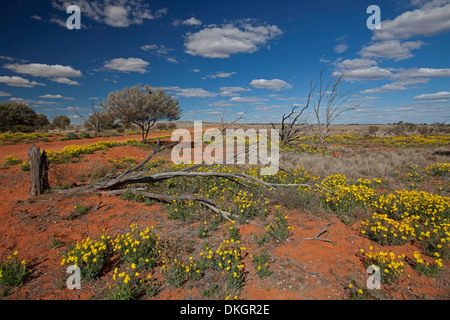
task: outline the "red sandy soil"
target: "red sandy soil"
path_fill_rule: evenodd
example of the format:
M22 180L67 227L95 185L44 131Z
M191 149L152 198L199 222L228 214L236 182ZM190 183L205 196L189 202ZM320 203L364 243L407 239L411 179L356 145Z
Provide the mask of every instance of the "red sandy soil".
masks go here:
M93 237L106 233L113 237L135 223L143 227L154 226L161 237L166 238L168 232L175 230L181 242L192 241L202 243L195 236L198 223L184 223L167 219L163 204L146 205L123 200L116 196L96 194L73 197L55 192L30 199L28 194L29 188L29 172L21 172L20 166L0 167L0 257L19 250L19 258L30 262L32 271L26 282L20 288L9 288L4 299L88 299L102 297L102 292L108 285L112 270L98 280L83 282L81 290L68 290L65 285L67 277L66 266L61 266L62 255L71 241L79 241L88 236ZM289 223L294 229L292 236L285 242L268 244L266 247L271 257L270 268L273 272L270 277L260 279L255 273L251 256L247 255L244 259L246 273L244 286L239 295L239 299L274 299L349 299L348 285L352 279L365 291L367 275L359 256L360 248L368 249L372 243L358 233L358 223L348 227L332 214L317 216L295 209L287 212ZM405 264L405 274L410 274L409 278L405 276L400 284L392 286L383 285L381 297L389 299L449 299L448 263L443 272L438 280L421 276L409 266ZM108 158L119 158L125 155L145 159L150 151L130 146L110 148L105 154L100 151L84 156L80 162L64 164L68 180L75 184L82 184L77 178L88 164L95 161L107 162ZM195 284L174 290L166 285L154 299L202 299L200 287ZM42 150L60 150L65 146L73 144L84 145L101 140L125 140L133 137L118 137L36 143ZM265 229L250 224L240 226L241 242L249 252L256 252L260 249L253 239L253 234L261 234ZM0 147L0 160L9 154L23 159L27 158L29 143ZM102 201L106 206L80 217L73 217L73 207L77 200L94 205ZM411 244L382 249L409 256L419 248ZM332 224L322 238L331 239L333 243L314 240L298 241L305 238L313 237L331 221ZM59 248L52 248L50 244L53 238L65 244ZM224 231L215 232L221 235ZM186 232L178 233L179 229Z

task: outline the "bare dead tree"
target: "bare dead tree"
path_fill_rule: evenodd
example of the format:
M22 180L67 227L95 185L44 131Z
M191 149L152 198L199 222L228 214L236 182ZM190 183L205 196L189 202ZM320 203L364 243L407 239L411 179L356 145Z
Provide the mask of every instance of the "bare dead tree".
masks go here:
M341 87L343 83L348 77L350 73L348 70L340 72L337 76L330 78L325 84L323 78L323 70L320 72L319 83L310 82L310 94L317 123L315 127L319 140L320 146L326 148L326 139L329 133L331 124L343 113L358 108L358 105L352 106L347 105L348 100L350 99L354 92L354 90L341 91ZM318 91L317 95L315 95L316 88Z
M89 127L96 131L97 132L101 132L105 129L104 127L105 117L110 116L108 117L113 117L110 115L108 115L100 109L93 105L91 105L91 110L92 112L86 117L80 112L78 108L74 107L71 108L71 112L72 110L76 115L82 119L83 119L85 127Z
M445 131L445 130L447 126L448 118L444 121L441 121L435 122L432 124L431 125L430 132L427 134L432 134L433 132L437 132L437 133Z
M281 121L280 136L281 143L290 144L297 142L301 137L309 136L312 127L315 134L320 140L314 142L312 139L302 139L306 142L313 148L317 149L320 147L326 148L326 138L329 134L331 124L343 113L357 108L359 106L351 106L345 105L355 90L340 91L342 84L349 75L349 71L340 72L337 77L331 78L325 83L323 79L323 70L321 70L318 83L311 81L309 85L309 94L305 105L300 109L300 105L293 105L288 113L283 114ZM315 125L309 124L305 119L301 119L303 114L312 104L316 121ZM276 124L272 123L272 127L276 130Z
M239 113L239 116L235 118L232 122L226 123L225 120L225 112L224 110L219 112L218 111L219 121L221 125L221 131L222 135L225 134L226 130L244 118L247 112L248 111Z
M289 113L283 114L281 123L281 127L279 131L280 138L280 142L284 144L290 144L298 140L298 138L304 134L306 130L307 126L307 121L300 118L305 110L309 107L310 96L309 95L307 104L298 112L296 114L296 110L301 107L298 105L293 105ZM277 129L275 124L271 123L273 129Z

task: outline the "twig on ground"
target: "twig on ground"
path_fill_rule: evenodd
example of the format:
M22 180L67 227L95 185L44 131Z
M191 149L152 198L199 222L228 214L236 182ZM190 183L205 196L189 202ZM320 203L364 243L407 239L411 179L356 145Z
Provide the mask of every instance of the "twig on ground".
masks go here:
M329 242L334 244L333 241L332 241L328 239L320 238L320 236L327 232L329 227L333 224L331 222L326 226L315 236L310 238L296 239L292 239L290 240L300 241L311 240L315 240Z

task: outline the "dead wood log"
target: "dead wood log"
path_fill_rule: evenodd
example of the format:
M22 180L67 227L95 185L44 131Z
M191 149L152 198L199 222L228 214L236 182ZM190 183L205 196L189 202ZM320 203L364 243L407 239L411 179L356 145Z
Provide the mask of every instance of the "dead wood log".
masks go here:
M29 155L30 170L31 178L30 193L29 191L31 197L43 194L45 191L50 189L50 186L48 178L48 171L49 165L45 150L41 153L39 148L32 144L29 150L28 157Z
M158 194L142 191L144 189L127 189L130 191L141 196L161 201L168 203L171 203L175 201L193 201L198 202L206 206L214 212L221 215L222 217L231 222L232 214L229 212L218 209L216 205L210 199L191 195L173 196ZM107 194L114 195L120 195L126 192L127 190L122 189L120 190L115 190L107 192Z

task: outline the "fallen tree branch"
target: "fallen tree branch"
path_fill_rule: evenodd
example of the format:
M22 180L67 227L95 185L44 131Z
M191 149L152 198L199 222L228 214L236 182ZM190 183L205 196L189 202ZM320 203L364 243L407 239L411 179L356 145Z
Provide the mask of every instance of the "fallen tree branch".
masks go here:
M188 167L187 170L182 170L174 172L162 172L149 174L149 168L144 167L156 154L174 146L181 141L176 141L163 147L158 148L160 141L159 137L152 152L143 162L108 180L103 182L94 183L89 185L67 190L59 190L56 192L69 194L76 193L98 191L118 195L123 194L126 190L124 186L140 184L151 184L179 177L193 178L200 177L206 178L209 177L224 178L247 188L251 187L247 183L252 183L255 185L261 185L275 189L279 187L304 187L318 189L333 195L335 192L327 190L316 185L306 184L289 184L273 183L267 182L253 176L242 173L216 172L217 168L207 172L188 171L197 167L210 166L204 163ZM209 199L192 195L176 196L163 195L147 192L146 189L128 189L135 193L138 192L142 195L149 198L170 203L174 201L195 201L201 203L227 220L231 221L232 215L230 212L224 211L217 208L216 204ZM318 238L325 232L328 226L313 238L303 240L318 240L331 242L330 240Z
M100 201L94 208L93 206L92 213L93 213L102 208L106 206L107 206L107 204L103 204L102 206L103 201Z
M298 239L292 239L290 240L300 241L311 240L315 240L329 242L334 244L332 240L320 238L320 236L327 232L329 227L333 224L331 223L330 223L322 229L316 236L310 238Z
M158 194L142 191L144 189L128 189L126 190L122 189L120 190L114 190L105 193L112 195L120 195L126 192L127 190L132 192L132 193L141 195L151 199L155 199L164 202L171 203L174 201L193 201L198 202L206 206L210 209L216 213L221 215L222 217L230 222L232 221L232 213L218 209L214 202L207 198L189 195L173 196Z
M244 184L240 181L259 183L275 190L278 187L306 187L315 189L319 189L330 194L334 194L334 192L320 187L316 185L304 184L288 184L270 183L243 173L230 173L210 171L204 172L188 172L178 171L176 172L165 172L153 174L154 175L144 176L145 172L141 172L131 176L113 179L109 182L97 187L97 189L104 190L113 189L120 186L131 184L160 182L166 180L178 177L215 177L224 178L249 188L249 186Z

